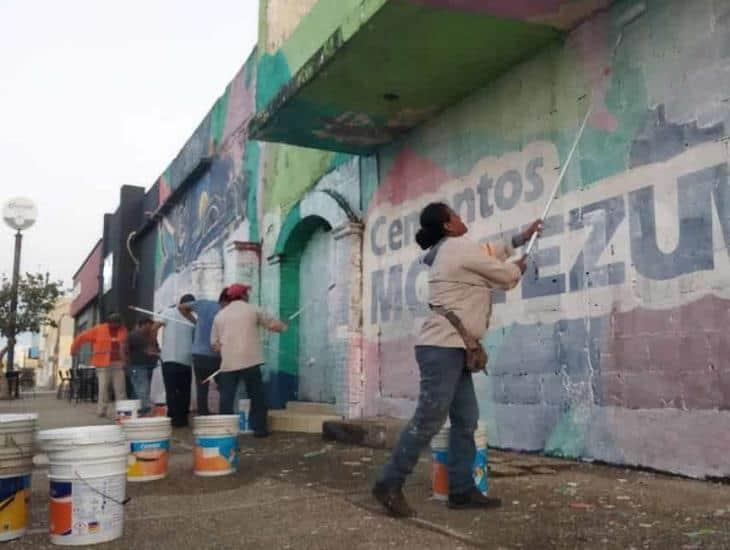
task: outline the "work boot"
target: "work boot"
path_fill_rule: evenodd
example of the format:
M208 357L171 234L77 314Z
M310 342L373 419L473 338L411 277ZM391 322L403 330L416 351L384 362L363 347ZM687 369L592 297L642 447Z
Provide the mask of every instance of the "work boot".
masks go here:
M401 487L389 487L381 483L376 483L372 491L374 498L384 506L389 514L393 517L401 518L412 517L416 515L414 511L408 504L405 498Z
M501 506L501 500L498 498L491 498L484 495L476 488L473 488L464 493L452 494L449 495L448 503L448 507L454 509L466 509L471 508L484 509L497 508Z

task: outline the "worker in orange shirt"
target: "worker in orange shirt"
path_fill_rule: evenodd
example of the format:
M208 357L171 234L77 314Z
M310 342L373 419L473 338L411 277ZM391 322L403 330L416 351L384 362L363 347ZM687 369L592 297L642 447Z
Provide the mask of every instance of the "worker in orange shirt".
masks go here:
M107 415L109 385L113 386L115 399L122 400L126 398L125 376L124 367L126 360L126 351L127 329L123 326L120 315L112 312L107 317L105 322L79 334L74 340L71 347L71 355L76 356L82 345L89 343L92 349L91 363L96 369L98 380L98 414L101 418Z

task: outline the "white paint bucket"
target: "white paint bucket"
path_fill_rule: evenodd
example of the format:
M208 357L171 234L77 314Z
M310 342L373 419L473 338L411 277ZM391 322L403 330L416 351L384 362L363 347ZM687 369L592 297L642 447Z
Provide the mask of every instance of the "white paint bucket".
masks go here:
M30 489L35 433L37 425L37 414L0 414L0 541L8 541L22 537L26 532L29 514Z
M141 405L141 400L119 400L115 402L116 412L115 419L117 424L121 424L131 418L138 418Z
M49 523L50 539L52 543L62 545L82 545L106 542L119 538L122 534L123 528L128 446L122 429L115 425L89 426L40 431L37 436L40 447L48 454L50 466L50 490Z
M196 416L193 420L194 448L194 474L200 476L219 476L231 474L238 468L238 445L239 415L209 415L207 416Z
M168 472L170 445L172 431L170 418L165 417L151 417L145 418L129 419L122 424L129 446L129 452L127 466L127 481L149 481L162 479L166 477Z
M250 424L250 399L239 399L239 433L244 434L252 433L253 431Z
M447 423L431 442L432 456L432 490L433 498L437 500L447 500L449 492L448 469L448 458L450 425ZM476 453L474 459L473 472L474 484L482 493L486 495L488 488L487 466L488 462L487 437L486 426L479 422L478 428L475 432Z

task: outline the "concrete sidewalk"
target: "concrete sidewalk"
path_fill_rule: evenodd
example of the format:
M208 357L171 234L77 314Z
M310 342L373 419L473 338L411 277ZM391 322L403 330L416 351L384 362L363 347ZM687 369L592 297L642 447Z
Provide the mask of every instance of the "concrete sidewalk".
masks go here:
M430 499L429 459L424 456L406 491L410 501L418 511L419 519L405 521L386 518L369 495L370 484L388 452L324 442L320 437L296 434L277 434L265 440L241 437L241 464L238 474L222 478L197 478L192 475L191 433L189 429L175 431L169 478L158 482L126 485L131 501L127 507L124 537L100 548L161 548L334 549L462 549L654 548L661 549L730 548L730 486L595 465L561 462L537 457L494 452L490 455L500 477L492 477L490 493L503 498L503 508L491 512L453 511ZM40 395L33 399L0 403L0 411L39 411L42 428L100 423L91 405L57 401L53 395ZM11 545L15 548L51 548L47 535L48 471L37 469L34 475L30 534Z

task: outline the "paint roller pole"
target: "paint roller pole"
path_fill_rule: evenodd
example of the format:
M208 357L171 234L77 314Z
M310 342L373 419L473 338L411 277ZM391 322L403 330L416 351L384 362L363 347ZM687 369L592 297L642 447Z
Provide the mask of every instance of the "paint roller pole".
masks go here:
M593 100L590 104L577 135L572 147L562 168L556 184L540 219L544 221L560 188L561 184L574 153L585 129L588 120L593 110ZM614 64L616 54L623 39L624 31L625 27L632 23L646 12L646 2L638 2L625 11L618 19L618 25L620 29L618 36L610 55L610 65ZM531 236L525 255L529 256L533 248L537 238L537 232Z
M311 300L306 304L294 313L288 317L287 321L291 321L298 317L302 312L316 303L323 299L323 297L318 297ZM336 284L332 283L327 290L327 294L333 289L335 288Z
M218 369L212 374L201 382L201 384L207 384L211 381L220 373L222 369Z
M153 312L153 311L148 310L134 306L129 306L129 309L141 313L148 315L155 318L162 319L168 321L186 325L187 326L195 327L195 324L191 323L190 321L186 320L177 319Z
M547 203L540 218L544 222L556 197L578 144L581 138L593 109L592 102L585 115L576 137L567 157L562 167L557 180ZM524 256L529 256L533 248L538 236L536 231L531 237Z

